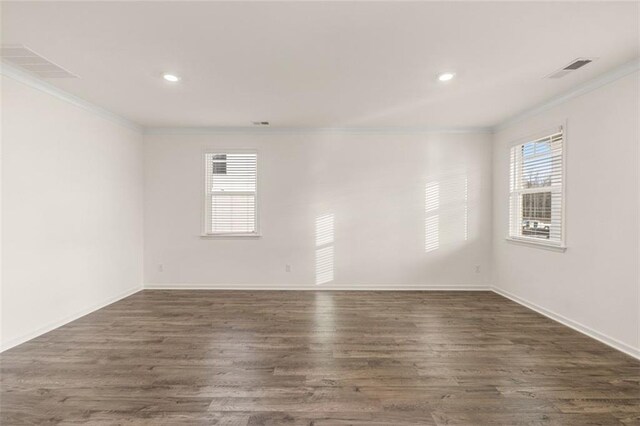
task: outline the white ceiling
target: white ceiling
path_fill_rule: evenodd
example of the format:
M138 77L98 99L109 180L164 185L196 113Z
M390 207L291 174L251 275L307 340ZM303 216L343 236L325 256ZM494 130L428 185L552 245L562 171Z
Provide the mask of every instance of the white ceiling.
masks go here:
M2 2L2 43L22 44L77 75L79 79L50 79L52 84L144 126L249 126L251 121L268 120L273 126L294 127L488 127L639 56L639 2L492 2L417 2L282 2L179 2ZM543 78L578 57L599 57L594 63L560 80ZM457 79L447 84L436 82L436 73L454 69ZM173 86L160 79L163 71L172 71L184 79Z

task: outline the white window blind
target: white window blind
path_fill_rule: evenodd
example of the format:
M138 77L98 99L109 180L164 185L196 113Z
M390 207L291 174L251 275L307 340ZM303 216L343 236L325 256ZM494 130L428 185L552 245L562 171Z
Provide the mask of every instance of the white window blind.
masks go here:
M563 169L563 130L536 140L513 146L510 152L510 220L509 237L549 245L564 246L563 199L564 194Z
M205 157L206 177L205 234L209 235L257 235L257 153L207 153Z

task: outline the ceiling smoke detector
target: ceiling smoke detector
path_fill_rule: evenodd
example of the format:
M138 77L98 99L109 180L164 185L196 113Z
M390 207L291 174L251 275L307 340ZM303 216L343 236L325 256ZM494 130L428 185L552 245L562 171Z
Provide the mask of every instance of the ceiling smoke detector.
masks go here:
M545 78L556 79L561 78L587 65L598 58L578 58L573 61L564 67L560 69L555 71L547 76Z
M32 50L22 45L2 45L0 48L0 57L5 61L21 69L34 74L42 78L77 78L77 76L66 70L54 63L46 59Z

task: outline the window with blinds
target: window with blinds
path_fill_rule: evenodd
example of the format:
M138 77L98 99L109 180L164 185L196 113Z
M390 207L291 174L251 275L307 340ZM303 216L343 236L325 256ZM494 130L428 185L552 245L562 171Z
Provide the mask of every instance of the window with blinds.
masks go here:
M257 153L206 153L205 158L206 193L205 210L205 235L257 235Z
M563 198L564 189L563 174L563 133L562 129L556 133L536 140L513 146L510 152L510 222L509 237L548 245L564 247Z

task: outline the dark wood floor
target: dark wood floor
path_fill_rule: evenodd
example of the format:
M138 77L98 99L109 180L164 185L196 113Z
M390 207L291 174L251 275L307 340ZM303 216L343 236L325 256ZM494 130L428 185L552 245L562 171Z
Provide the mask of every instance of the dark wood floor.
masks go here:
M1 354L0 424L5 425L38 424L223 424L238 425L327 424L428 425L432 424L497 425L544 424L640 424L640 362L490 292L314 292L152 291L146 290Z

